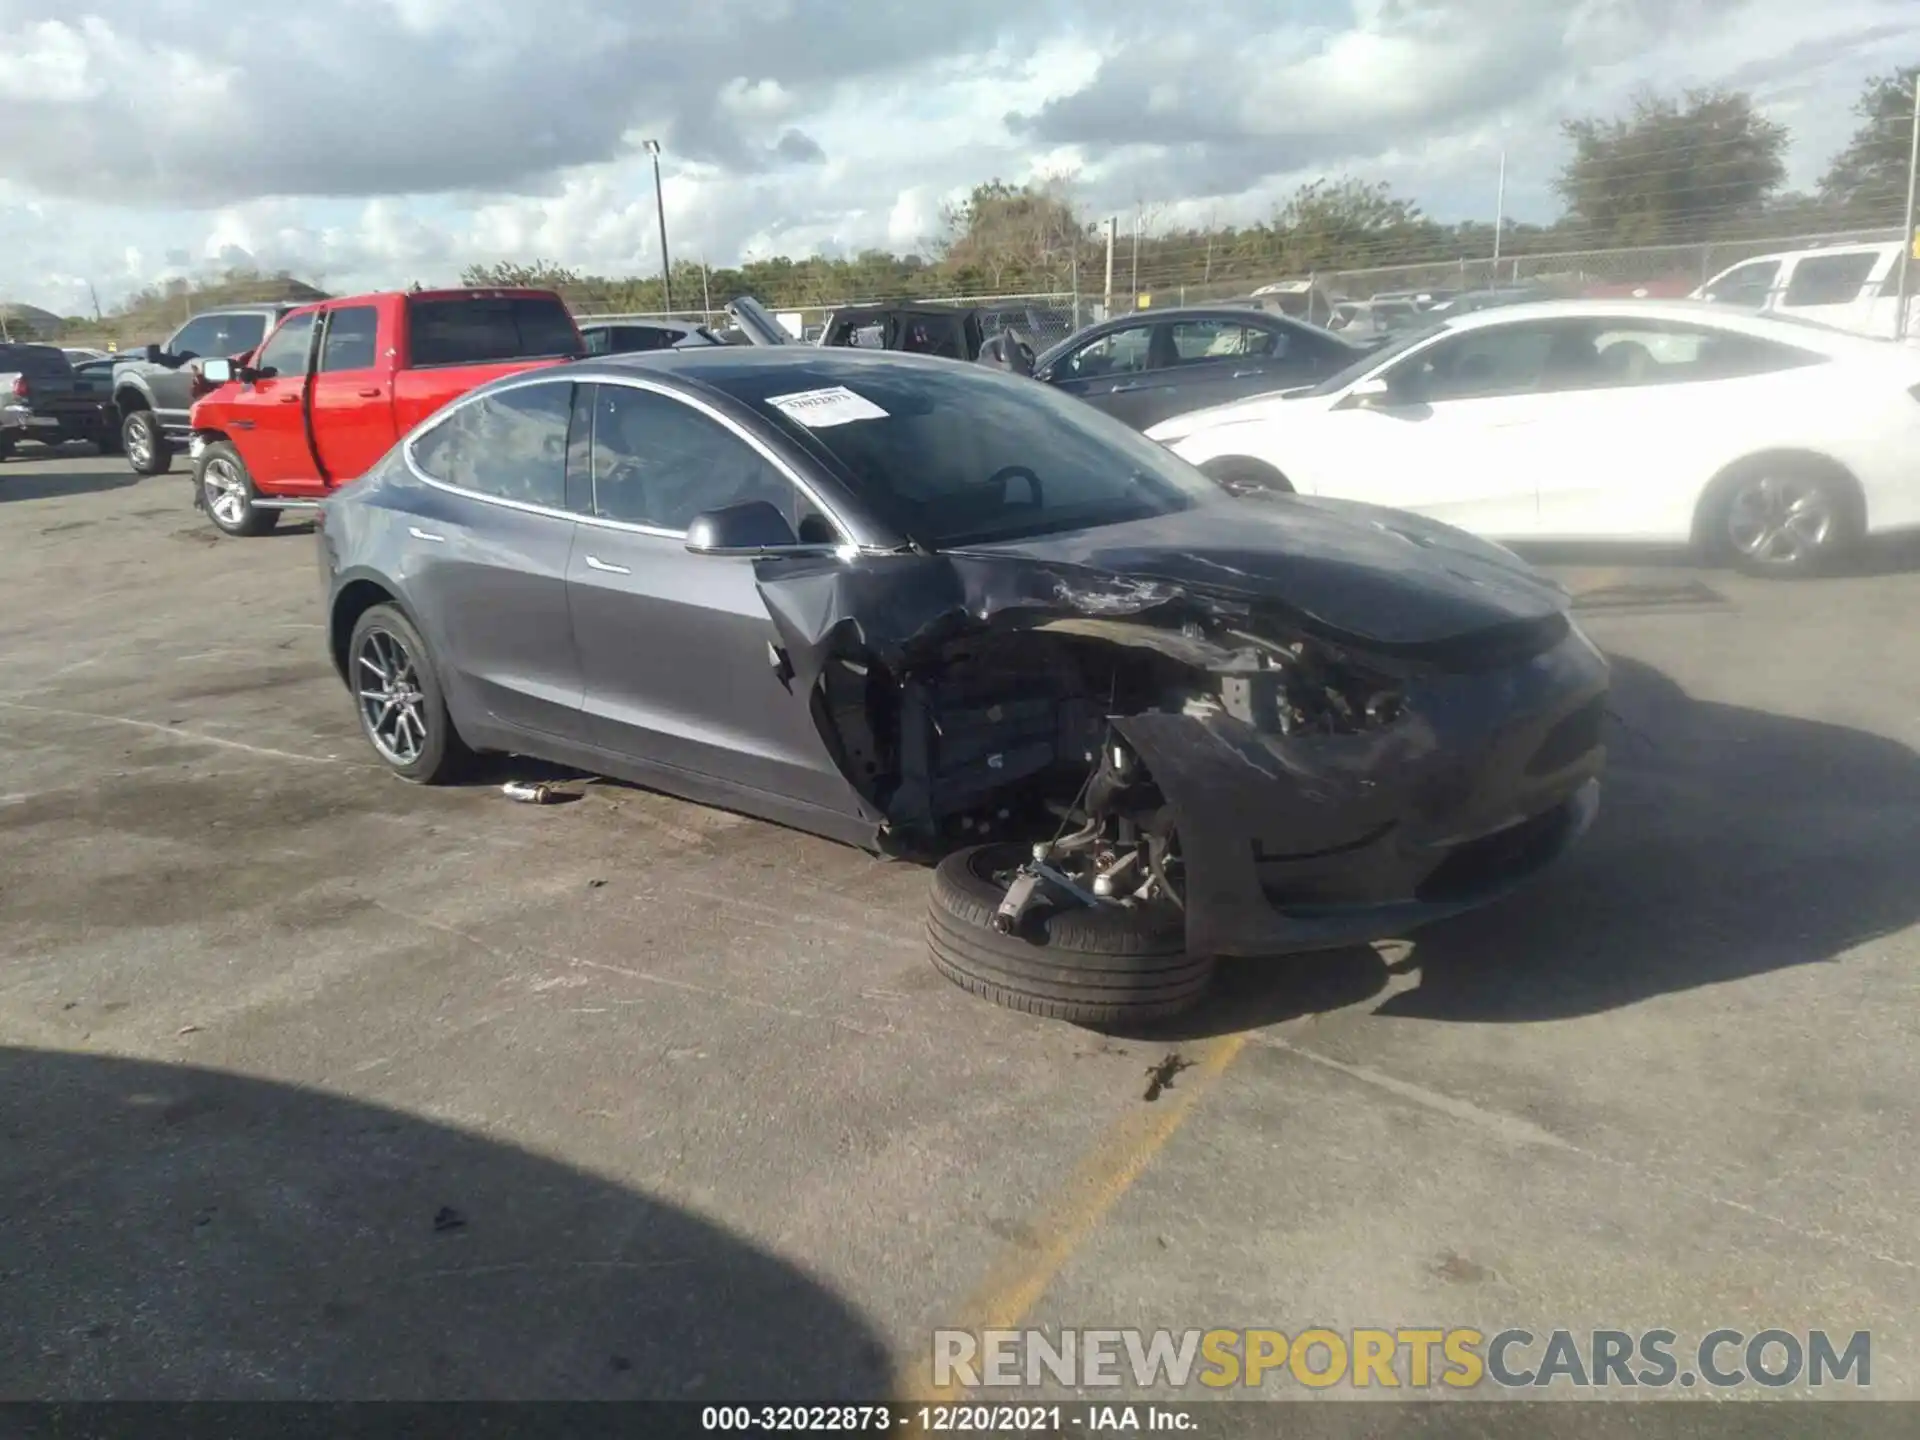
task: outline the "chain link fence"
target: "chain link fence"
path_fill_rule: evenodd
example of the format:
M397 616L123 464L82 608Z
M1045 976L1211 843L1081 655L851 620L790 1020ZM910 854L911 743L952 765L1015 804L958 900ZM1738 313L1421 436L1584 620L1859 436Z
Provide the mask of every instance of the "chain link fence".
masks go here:
M1325 269L1306 276L1273 276L1270 280L1309 279L1334 300L1363 300L1386 293L1431 290L1467 291L1519 287L1558 297L1684 296L1735 263L1763 254L1832 245L1898 241L1898 229L1832 231L1678 244L1453 258L1419 263ZM1057 291L1013 294L958 294L912 299L848 299L832 304L776 308L781 320L801 341L814 342L837 312L863 308L969 307L979 309L988 335L1011 328L1039 351L1109 314L1104 293ZM1189 282L1143 282L1137 294L1115 286L1111 314L1246 299L1261 282L1243 278L1225 281L1197 279ZM675 319L699 323L723 333L732 326L723 308L662 312L610 311L588 294L567 297L581 324Z

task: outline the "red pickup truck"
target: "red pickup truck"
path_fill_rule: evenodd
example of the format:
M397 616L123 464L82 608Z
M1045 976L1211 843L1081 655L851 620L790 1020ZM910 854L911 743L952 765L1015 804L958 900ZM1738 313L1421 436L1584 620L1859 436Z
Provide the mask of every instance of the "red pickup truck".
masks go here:
M217 386L192 406L188 427L196 503L222 532L245 537L270 531L282 512L315 509L329 493L365 472L414 426L453 399L497 377L578 357L585 350L577 326L559 296L546 290L460 289L371 295L330 300L292 310L244 363L219 359L201 361L203 381Z

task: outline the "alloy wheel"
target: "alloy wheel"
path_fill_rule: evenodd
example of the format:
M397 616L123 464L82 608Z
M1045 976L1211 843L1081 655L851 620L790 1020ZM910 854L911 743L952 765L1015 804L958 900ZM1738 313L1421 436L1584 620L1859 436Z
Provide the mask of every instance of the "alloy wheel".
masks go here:
M427 742L426 699L415 660L403 641L391 632L375 628L364 635L354 659L354 680L364 727L375 748L390 763L403 769L419 760Z
M127 457L134 466L143 467L151 463L153 456L153 441L148 422L140 420L127 427L124 444Z
M207 508L226 527L237 527L245 521L249 504L247 484L230 461L217 457L207 461L203 471L202 482Z
M1726 514L1727 539L1737 553L1755 564L1783 569L1803 566L1834 538L1840 520L1831 489L1815 478L1768 474L1754 477L1732 494Z

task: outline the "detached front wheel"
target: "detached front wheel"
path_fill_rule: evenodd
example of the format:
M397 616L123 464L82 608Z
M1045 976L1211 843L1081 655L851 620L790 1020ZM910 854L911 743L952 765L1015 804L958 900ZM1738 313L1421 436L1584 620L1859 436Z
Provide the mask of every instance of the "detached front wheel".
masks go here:
M1190 1009L1202 998L1213 976L1213 958L1186 955L1183 915L1173 906L1059 903L1034 910L1017 933L1006 936L994 928L994 918L1011 878L1027 858L1027 848L1013 843L971 847L948 856L936 867L931 888L927 935L932 964L964 990L1010 1009L1088 1026L1109 1027L1166 1018Z
M255 537L271 531L279 520L279 511L257 506L255 491L243 460L230 442L220 441L209 444L196 462L198 502L218 529L233 537Z

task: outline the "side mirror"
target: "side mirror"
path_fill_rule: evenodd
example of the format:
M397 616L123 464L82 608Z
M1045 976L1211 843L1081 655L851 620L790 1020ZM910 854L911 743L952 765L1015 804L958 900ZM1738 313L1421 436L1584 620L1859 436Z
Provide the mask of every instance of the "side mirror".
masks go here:
M710 556L831 555L839 548L831 544L803 544L782 512L766 500L752 500L714 509L695 516L688 528L684 547L691 553Z
M1379 408L1393 403L1394 398L1391 383L1384 377L1375 376L1361 381L1350 388L1345 398L1345 405L1352 408Z
M237 376L237 368L232 360L224 358L213 358L201 361L200 372L203 380L209 387L217 387L232 382Z

